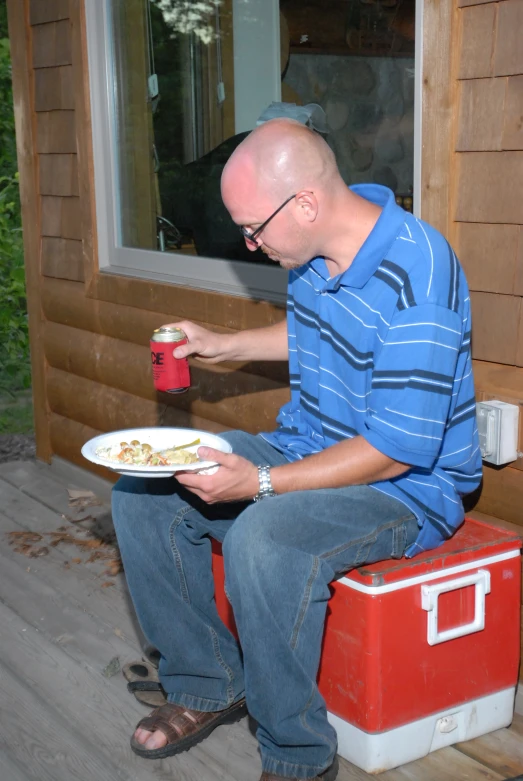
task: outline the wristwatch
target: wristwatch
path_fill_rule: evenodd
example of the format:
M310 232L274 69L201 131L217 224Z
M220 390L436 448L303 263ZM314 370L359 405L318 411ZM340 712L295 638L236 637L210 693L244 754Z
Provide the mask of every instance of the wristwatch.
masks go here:
M259 490L253 498L254 501L260 501L265 498L275 496L276 494L272 486L270 475L270 465L258 466Z

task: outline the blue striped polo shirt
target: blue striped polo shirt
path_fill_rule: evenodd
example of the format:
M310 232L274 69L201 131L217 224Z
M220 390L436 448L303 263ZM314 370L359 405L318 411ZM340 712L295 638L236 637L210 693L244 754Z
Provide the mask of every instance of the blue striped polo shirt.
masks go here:
M474 490L481 481L482 465L478 439L471 357L471 318L469 293L464 273L450 245L438 231L398 206L391 191L379 185L356 185L350 190L383 208L378 221L346 272L331 279L322 256L289 273L287 312L291 400L279 411L277 431L261 435L292 462L359 434L382 453L413 468L396 478L372 483L372 487L401 501L416 515L421 530L416 541L405 553L409 557L436 547L452 535L464 518L462 496Z

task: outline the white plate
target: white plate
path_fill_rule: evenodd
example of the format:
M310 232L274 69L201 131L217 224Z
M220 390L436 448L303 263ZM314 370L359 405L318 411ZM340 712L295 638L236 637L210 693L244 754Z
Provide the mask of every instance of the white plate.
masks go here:
M143 443L149 443L154 450L162 450L169 447L174 447L200 439L200 444L186 449L190 452L197 453L198 448L202 446L208 446L226 453L233 452L230 444L223 438L205 431L186 428L153 427L122 430L99 435L85 443L81 450L82 455L87 459L96 464L101 465L123 475L161 478L170 477L178 471L192 471L209 470L217 466L215 461L199 461L195 463L164 466L152 466L128 464L124 464L97 456L95 451L100 447L110 447L123 441L137 440Z

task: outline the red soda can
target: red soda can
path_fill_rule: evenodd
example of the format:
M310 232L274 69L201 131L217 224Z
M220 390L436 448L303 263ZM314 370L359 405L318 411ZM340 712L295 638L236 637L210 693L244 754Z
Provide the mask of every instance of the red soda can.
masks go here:
M187 343L188 339L185 334L180 328L168 327L163 327L155 330L150 341L151 355L154 385L157 391L172 393L181 393L187 391L191 384L189 367L187 358L178 359L174 357L173 350L177 347Z

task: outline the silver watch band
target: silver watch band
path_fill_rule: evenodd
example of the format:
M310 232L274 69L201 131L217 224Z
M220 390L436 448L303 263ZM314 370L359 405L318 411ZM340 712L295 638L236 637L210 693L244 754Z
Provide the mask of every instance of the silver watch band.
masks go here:
M270 476L270 471L271 467L268 465L258 466L259 490L257 494L253 497L254 501L259 501L265 498L274 496L276 495L273 489Z

